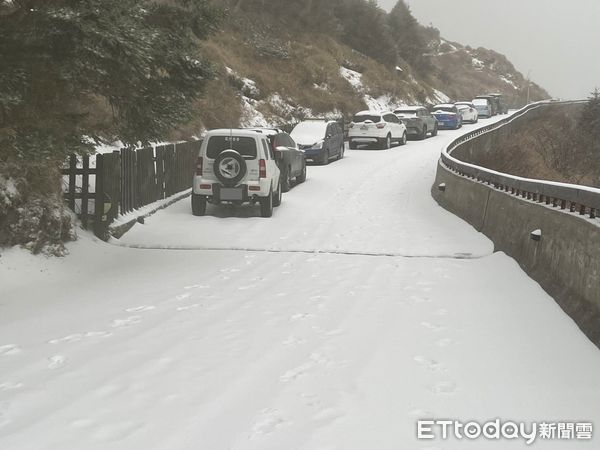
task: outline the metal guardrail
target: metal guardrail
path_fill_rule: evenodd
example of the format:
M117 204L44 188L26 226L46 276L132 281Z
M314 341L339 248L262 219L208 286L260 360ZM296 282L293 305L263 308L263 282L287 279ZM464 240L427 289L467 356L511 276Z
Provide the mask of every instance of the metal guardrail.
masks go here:
M577 212L581 215L587 215L591 218L596 218L600 211L600 189L578 185L526 178L511 175L489 169L462 161L452 156L452 152L466 142L498 129L536 109L550 105L582 103L586 101L573 101L565 102L545 101L531 104L504 119L459 137L442 150L441 163L450 170L460 175L494 187L496 189L533 201L573 212Z

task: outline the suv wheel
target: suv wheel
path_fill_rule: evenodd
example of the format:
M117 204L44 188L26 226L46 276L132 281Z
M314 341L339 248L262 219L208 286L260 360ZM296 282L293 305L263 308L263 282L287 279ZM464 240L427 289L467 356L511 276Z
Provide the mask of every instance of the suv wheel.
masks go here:
M422 140L426 139L427 133L427 126L423 126L423 127L420 134L418 135L418 139L421 140Z
M261 216L267 218L267 217L271 217L273 213L273 194L271 189L267 197L260 198L260 204Z
M380 148L383 149L387 149L391 148L391 135L388 134L386 138L380 141Z
M292 182L291 179L291 167L290 169L289 167L284 169L284 171L281 176L280 189L283 192L287 192L290 190Z
M406 145L407 141L407 134L408 133L404 132L400 141L400 145L402 145L402 146Z
M303 183L306 179L306 162L304 161L302 166L302 170L301 174L296 177L296 182L299 183Z
M280 206L281 205L283 192L282 191L282 185L280 182L278 189L275 193L273 199L273 206L276 207Z
M350 149L355 150L359 147L358 146L357 143L351 140L350 139L349 144Z
M338 160L339 160L343 159L344 155L345 145L342 141L342 143L339 150Z
M195 216L204 216L206 212L206 208L207 202L206 197L196 194L192 193L191 201L192 205L192 214Z
M438 125L436 122L434 125L434 128L432 132L431 131L431 136L433 137L437 136L438 132Z

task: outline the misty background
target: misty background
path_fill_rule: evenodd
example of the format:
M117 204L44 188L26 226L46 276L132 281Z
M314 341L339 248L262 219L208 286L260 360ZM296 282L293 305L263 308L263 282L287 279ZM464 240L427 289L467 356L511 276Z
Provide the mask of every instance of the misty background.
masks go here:
M474 47L485 47L506 55L518 70L549 91L552 96L567 99L587 98L593 89L600 86L600 0L578 0L567 2L563 0L504 0L500 1L472 0L406 0L415 16L422 25L434 25L445 39ZM378 0L379 5L389 11L398 0Z

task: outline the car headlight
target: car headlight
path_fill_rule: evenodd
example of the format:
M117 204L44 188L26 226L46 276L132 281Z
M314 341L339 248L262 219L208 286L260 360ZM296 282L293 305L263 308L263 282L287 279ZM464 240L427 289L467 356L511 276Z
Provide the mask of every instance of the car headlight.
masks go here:
M311 147L314 149L315 149L319 150L323 148L324 141L323 140L316 143Z

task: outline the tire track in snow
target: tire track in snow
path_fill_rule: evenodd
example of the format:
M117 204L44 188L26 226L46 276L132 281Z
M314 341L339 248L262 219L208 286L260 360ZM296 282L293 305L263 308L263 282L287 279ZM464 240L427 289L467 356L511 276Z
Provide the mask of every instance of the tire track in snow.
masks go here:
M391 252L360 252L336 250L321 250L268 249L233 247L229 248L207 247L166 246L148 246L133 244L116 243L110 240L110 244L121 247L139 250L164 250L177 251L220 252L236 252L286 254L302 254L332 256L355 256L374 257L397 258L419 259L464 260L477 260L486 258L492 255L492 253L479 255L475 255L468 253L464 253L431 255L407 254Z

